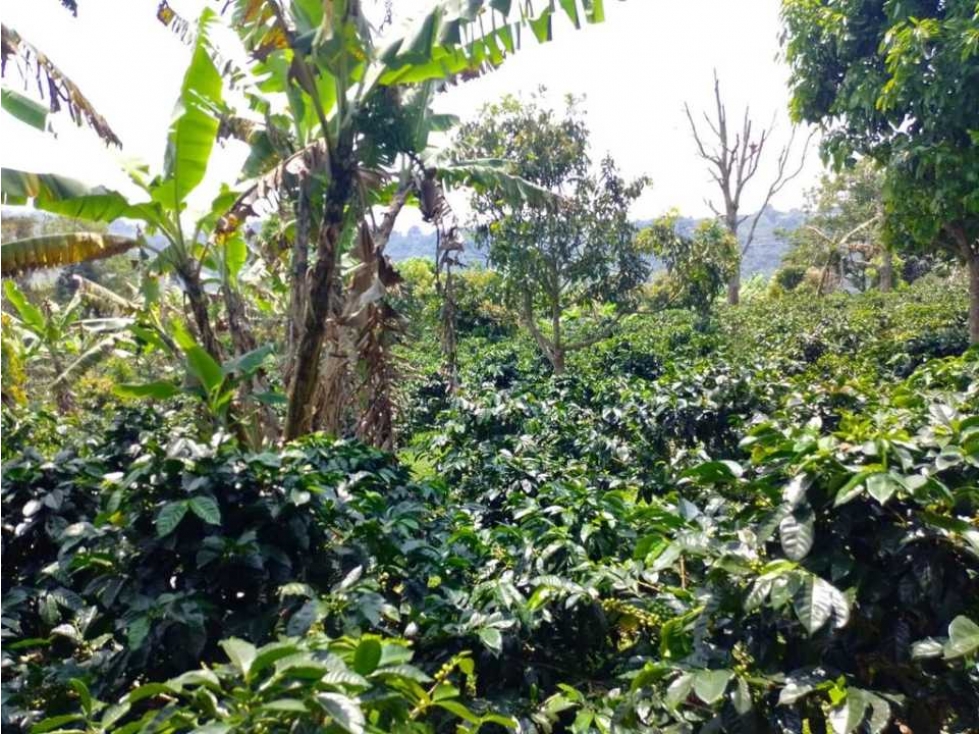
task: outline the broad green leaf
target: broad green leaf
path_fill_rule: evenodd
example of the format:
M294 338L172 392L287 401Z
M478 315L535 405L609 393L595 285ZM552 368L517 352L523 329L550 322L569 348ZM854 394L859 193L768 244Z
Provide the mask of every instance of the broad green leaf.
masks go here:
M188 504L185 500L167 503L160 511L156 518L155 523L158 537L165 537L174 531L188 511Z
M778 705L790 705L812 692L823 679L822 677L811 672L794 673L786 677L785 685L780 692L778 700Z
M261 367L268 357L274 353L274 345L267 344L250 351L240 356L222 363L222 371L227 375L231 375L237 373L247 376L252 374Z
M464 705L458 701L450 700L441 700L433 702L433 706L446 710L458 717L473 724L479 724L481 721L480 717L475 714Z
M900 482L888 473L876 473L868 477L866 481L867 492L881 504L885 504L901 486Z
M849 687L845 701L830 710L828 720L835 734L849 734L861 724L866 714L868 703L862 690Z
M196 344L185 350L188 368L208 394L213 394L220 388L224 380L224 375L221 367L203 347Z
M48 107L37 102L11 89L3 88L0 92L0 104L3 110L22 122L30 126L43 131L47 130Z
M665 699L668 706L675 708L680 704L685 702L693 688L694 680L694 675L690 673L684 673L676 679L668 686Z
M363 734L366 724L364 715L358 703L350 697L336 693L321 693L316 695L315 699L329 715L335 723L350 734Z
M806 557L813 546L815 529L811 510L807 507L796 509L784 517L779 525L780 539L783 550L788 558L794 561L799 561Z
M478 635L481 641L485 644L487 648L494 652L495 654L499 654L502 650L502 635L498 629L490 627L485 627L478 630Z
M279 660L294 654L298 653L298 648L293 642L272 642L258 649L250 669L251 673L255 674L274 664Z
M46 332L46 319L40 310L32 304L12 280L4 281L4 291L7 298L15 308L21 320L31 331L40 336Z
M871 711L868 723L870 730L870 734L881 734L887 727L890 721L892 712L890 703L883 698L875 694L869 692L865 692L865 697L871 707Z
M145 699L165 694L172 694L173 690L170 686L162 683L148 683L139 686L127 693L123 700L129 704L135 704Z
M228 238L224 244L224 259L230 281L236 284L239 273L247 261L248 255L248 247L244 238L239 232Z
M961 615L954 618L949 627L949 638L943 649L944 657L950 659L969 655L979 649L979 626L966 616Z
M31 734L42 734L64 728L65 724L77 721L83 721L85 717L79 713L67 714L56 716L41 720L30 729Z
M220 642L220 645L233 665L242 675L247 680L251 671L251 667L257 656L257 651L254 645L244 640L236 638L230 638Z
M845 626L849 618L849 604L843 594L831 584L816 576L807 575L791 599L793 606L800 621L809 633L813 634L832 619L835 627L839 628Z
M30 199L37 208L77 219L96 222L111 222L123 216L131 216L131 206L128 200L117 192L100 187L90 187L80 181L53 174L40 174L4 168L0 172L0 188L9 204L25 203Z
M189 501L189 506L192 512L208 524L217 525L221 525L221 515L219 507L216 501L211 497L202 495L193 497Z
M382 656L382 646L378 640L371 638L362 638L355 651L353 666L355 671L360 674L366 676L373 672L377 668Z
M185 73L175 119L171 127L165 158L163 180L152 192L152 199L174 210L179 210L185 199L203 180L219 127L219 108L222 98L222 80L209 52L208 27L216 16L213 10L205 8L199 19L194 50L190 63Z
M939 639L933 638L927 638L914 642L911 646L911 655L912 659L921 659L942 657L944 648L943 642Z
M126 629L127 640L127 644L130 649L134 650L139 648L149 634L151 626L150 619L145 616L141 616L131 622Z
M69 682L70 687L74 690L79 697L83 711L89 716L92 714L93 700L90 690L83 680L79 678L72 678Z
M730 681L734 675L732 670L702 670L694 673L693 686L694 692L700 700L709 705L713 705L722 698Z

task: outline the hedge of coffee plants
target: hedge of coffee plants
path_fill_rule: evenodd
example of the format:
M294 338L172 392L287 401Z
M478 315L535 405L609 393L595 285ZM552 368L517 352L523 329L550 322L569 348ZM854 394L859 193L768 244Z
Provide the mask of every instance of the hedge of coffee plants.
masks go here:
M979 350L968 350L961 293L926 279L899 293L763 300L720 312L709 322L682 311L629 317L614 337L570 357L565 375L554 378L528 339L481 328L460 333L460 389L444 390L430 342L413 343L401 355L414 368L404 385L401 458L318 434L262 454L243 450L229 435L201 433L192 403L117 404L56 430L42 415L27 419L6 411L3 474L3 730L62 732L446 732L453 731L926 733L977 731L979 715Z

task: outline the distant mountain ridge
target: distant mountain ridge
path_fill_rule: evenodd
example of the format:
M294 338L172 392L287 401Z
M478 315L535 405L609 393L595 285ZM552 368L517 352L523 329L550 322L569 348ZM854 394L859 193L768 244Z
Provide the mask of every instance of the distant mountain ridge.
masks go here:
M778 268L789 244L781 233L788 233L802 225L806 219L804 213L797 209L783 212L767 206L758 222L753 242L744 258L743 275L747 277L755 274L770 275ZM393 232L384 251L395 261L416 258L435 259L436 240L434 232L424 232L419 226L413 226L406 232ZM690 235L705 218L681 217L676 227L681 234ZM469 262L486 262L486 254L477 250L472 242L467 239L464 259ZM739 227L739 237L743 241L747 237L753 214ZM640 220L635 223L640 228L650 225L653 220Z
M745 256L742 271L745 277L757 274L769 276L778 268L788 248L788 243L781 233L788 233L805 223L805 214L797 208L783 212L768 206L759 220L753 243ZM434 231L426 232L417 226L412 226L406 232L396 231L392 233L385 251L395 262L413 258L435 259L436 239ZM3 207L3 218L23 217L41 220L53 216L44 212L15 208ZM462 261L474 264L487 262L487 254L480 251L470 239L466 237L466 247ZM125 220L118 220L108 227L111 233L135 237L138 231L137 223ZM704 218L682 217L678 220L677 229L681 233L689 236ZM146 238L154 249L161 249L166 246L166 241L161 235ZM742 240L747 236L753 214L741 225L739 236ZM635 223L639 227L648 226L652 220L640 220Z

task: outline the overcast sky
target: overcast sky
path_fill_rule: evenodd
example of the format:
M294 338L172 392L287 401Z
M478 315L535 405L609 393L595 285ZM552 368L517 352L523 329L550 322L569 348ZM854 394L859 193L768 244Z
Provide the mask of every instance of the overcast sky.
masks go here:
M779 0L631 0L606 3L606 23L579 31L558 26L555 42L539 46L532 41L494 73L450 89L438 102L440 109L471 118L483 104L509 92L526 96L544 84L557 101L568 91L585 97L584 108L592 134L593 160L609 151L627 175L649 174L654 184L632 211L637 218L653 217L674 206L691 216L709 214L703 197L715 194L704 164L697 158L682 106L686 100L696 111L712 107L712 71L717 68L731 119L739 119L746 103L760 124L776 119L768 164L789 133L785 65L778 59ZM76 19L55 0L3 0L3 21L45 52L78 85L124 141L124 154L160 165L174 101L190 51L155 20L156 0L80 0ZM3 167L70 174L88 181L125 186L113 156L93 134L60 120L57 139L25 127L4 113L0 117ZM805 173L772 203L781 210L800 205L803 191L821 171L817 155L811 151ZM241 151L231 148L220 153L208 175L211 182L234 177ZM763 196L772 167L764 167L743 200L744 211L753 210ZM394 0L395 11L407 16L425 0ZM170 3L189 17L203 4L197 0ZM16 77L8 73L7 84L17 85Z

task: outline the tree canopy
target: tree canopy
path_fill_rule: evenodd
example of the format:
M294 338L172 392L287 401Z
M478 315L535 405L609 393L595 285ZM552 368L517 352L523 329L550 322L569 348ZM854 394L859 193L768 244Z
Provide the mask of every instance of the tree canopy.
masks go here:
M949 0L945 2L901 2L897 0L842 4L823 1L784 0L785 53L791 68L791 112L796 119L820 123L824 129L823 153L838 167L852 164L858 155L869 156L887 166L884 196L886 234L900 248L946 248L970 265L972 298L969 327L974 341L979 341L979 45L979 7L971 0Z
M588 128L573 97L568 96L561 114L545 106L539 96L524 103L510 96L485 107L478 119L461 127L457 145L461 155L511 160L515 174L551 193L551 199L535 202L514 198L494 187L477 187L470 201L475 214L476 240L486 249L491 263L504 275L510 294L556 370L563 369L564 353L591 342L594 336L568 341L562 333L561 315L565 310L602 301L613 303L623 302L648 275L649 264L635 243L635 228L629 217L630 206L640 195L648 180L625 181L611 158L605 156L594 171L589 151ZM548 336L541 332L536 323L540 313L550 322Z

